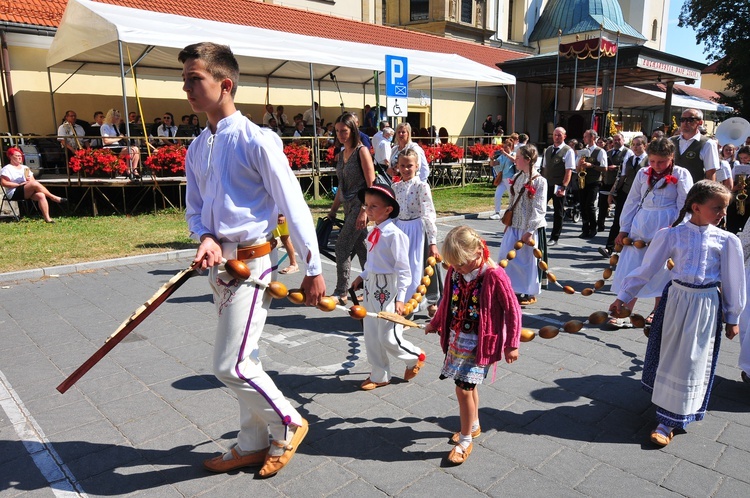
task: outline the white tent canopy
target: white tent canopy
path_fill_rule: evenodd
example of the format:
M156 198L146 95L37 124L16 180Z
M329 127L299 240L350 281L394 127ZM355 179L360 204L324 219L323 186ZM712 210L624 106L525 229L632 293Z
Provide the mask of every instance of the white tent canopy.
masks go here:
M663 107L666 96L665 92L650 90L628 86L618 88L614 107L631 108L638 108ZM727 112L726 107L718 103L694 97L672 94L672 108L693 108L706 111Z
M64 62L120 65L119 43L127 44L133 59L140 58L138 66L181 70L176 56L184 46L201 41L209 41L229 45L237 56L242 74L275 78L310 79L311 65L314 80L321 80L334 72L340 82L365 84L372 80L374 71L385 71L385 55L406 56L411 88L429 88L431 82L435 88L514 85L516 77L457 55L364 44L297 34L142 10L84 0L69 0L61 22L48 54L47 66L51 68Z

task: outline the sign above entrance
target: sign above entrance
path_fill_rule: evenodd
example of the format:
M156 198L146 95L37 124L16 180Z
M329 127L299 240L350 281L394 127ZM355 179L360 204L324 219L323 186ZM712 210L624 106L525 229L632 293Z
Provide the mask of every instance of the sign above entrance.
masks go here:
M408 102L407 97L396 97L386 96L387 108L387 117L403 117L407 116Z
M700 71L664 61L659 61L639 55L637 62L637 67L649 69L673 75L696 80L700 79L701 75Z

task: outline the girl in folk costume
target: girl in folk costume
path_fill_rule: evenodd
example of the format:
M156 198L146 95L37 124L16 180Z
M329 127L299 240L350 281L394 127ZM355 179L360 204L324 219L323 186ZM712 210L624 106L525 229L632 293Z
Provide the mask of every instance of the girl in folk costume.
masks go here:
M406 294L407 299L415 293L422 280L424 268L424 245L426 240L428 246L428 255L438 258L439 254L436 243L437 229L435 224L436 214L429 185L418 178L417 173L419 166L419 157L417 151L406 149L398 155L398 168L401 180L392 185L400 208L400 212L396 224L407 236L409 240L408 254L401 256L408 258L411 274L411 282L407 289Z
M718 182L702 179L691 188L677 219L670 228L659 231L651 242L641 266L624 279L616 301L609 308L613 311L620 311L670 258L675 263L671 273L672 279L665 288L655 315L646 350L642 380L643 388L652 394L652 402L657 406L656 415L658 425L651 434L651 441L660 446L669 444L676 428L684 429L690 422L704 418L712 387L720 345L722 320L726 323L725 333L730 340L739 333L738 321L746 300L745 273L739 270L743 265L742 246L737 236L716 227L724 216L731 197L728 189ZM681 224L687 212L691 214L690 221Z
M675 147L670 139L660 138L652 141L646 148L650 167L641 169L637 172L621 213L620 222L620 231L615 240L615 244L623 247L617 265L611 289L616 294L620 292L624 279L643 263L647 246L624 245L624 240L627 236L633 241L642 241L649 244L659 230L669 226L677 216L680 208L684 203L688 192L693 185L692 178L688 170L674 165L673 159ZM627 304L630 309L634 309L637 298L656 298L654 311L658 305L661 294L671 277L670 271L665 267L663 259L661 267L650 276L650 282L639 288L637 292ZM609 324L614 327L632 327L630 318L622 319L611 318ZM653 320L654 310L646 318L646 322L649 326Z
M750 194L750 146L742 146L737 153L738 161L734 164L732 172L734 181L732 189L733 193L733 199L728 207L726 220L727 230L736 234L742 229L747 221L750 217L750 200L747 195Z
M518 359L518 349L521 327L521 311L506 273L489 258L489 251L484 240L472 229L466 226L454 227L447 235L443 247L443 256L450 266L444 288L444 297L440 302L436 315L425 328L425 333L438 333L443 351L446 355L440 378L453 378L459 405L461 428L450 440L456 445L448 455L448 460L455 464L462 464L473 450L472 439L481 435L478 413L479 401L477 386L482 383L488 372L489 366L505 357L507 363L512 363Z
M738 364L741 370L741 377L744 382L750 383L750 306L746 306L743 311L740 317L740 333L741 347ZM742 245L743 253L745 260L745 276L746 286L750 284L750 219L745 225L742 231L737 234Z
M516 251L515 259L509 262L505 270L509 278L522 306L536 303L536 297L541 291L542 274L537 268L534 252L534 248L539 247L543 254L543 259L546 263L546 218L547 182L535 169L538 153L534 145L529 144L519 147L515 157L517 173L511 183L509 205L512 212L512 222L507 227L501 243L499 259L504 259L519 239L525 245ZM535 245L528 245L533 240Z

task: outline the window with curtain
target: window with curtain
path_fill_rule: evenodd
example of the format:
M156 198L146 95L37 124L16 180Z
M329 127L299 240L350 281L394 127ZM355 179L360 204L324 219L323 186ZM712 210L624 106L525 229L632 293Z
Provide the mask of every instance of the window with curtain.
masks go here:
M429 16L429 0L410 0L410 20L413 21L428 20Z

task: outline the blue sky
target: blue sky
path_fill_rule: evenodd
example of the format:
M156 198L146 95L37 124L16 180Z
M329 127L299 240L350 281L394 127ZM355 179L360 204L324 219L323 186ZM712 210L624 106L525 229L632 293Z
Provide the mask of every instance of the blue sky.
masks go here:
M685 0L670 0L669 21L667 31L667 39L666 52L692 60L700 62L707 63L707 55L703 50L703 45L698 46L695 37L695 33L692 28L681 28L677 26L679 13Z

